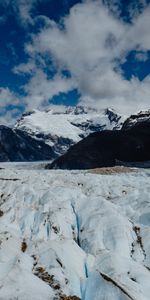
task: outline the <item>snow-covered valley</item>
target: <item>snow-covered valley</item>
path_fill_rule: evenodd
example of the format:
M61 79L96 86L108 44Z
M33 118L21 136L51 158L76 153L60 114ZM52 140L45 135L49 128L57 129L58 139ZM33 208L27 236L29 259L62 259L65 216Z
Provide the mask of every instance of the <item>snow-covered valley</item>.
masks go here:
M9 163L5 169L0 169L0 294L0 300L78 300L123 300L127 299L138 300L148 300L150 293L150 189L149 183L150 171L141 169L130 172L107 175L94 174L84 171L33 170L14 167Z

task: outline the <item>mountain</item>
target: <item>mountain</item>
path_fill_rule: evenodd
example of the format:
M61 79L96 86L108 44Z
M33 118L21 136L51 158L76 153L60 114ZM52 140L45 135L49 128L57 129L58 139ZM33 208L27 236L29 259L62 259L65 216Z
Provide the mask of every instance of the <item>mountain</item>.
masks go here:
M65 153L70 147L72 145L76 143L92 132L100 131L106 128L112 129L121 127L123 118L114 111L110 109L99 111L93 109L80 106L74 107L51 106L51 108L47 111L40 111L36 110L23 114L21 118L15 124L14 128L9 128L5 126L0 126L0 161L28 161L47 160L51 160Z
M75 151L76 158L72 159L72 167L84 168L93 166L114 165L116 159L131 161L136 159L139 160L149 159L146 148L148 144L149 134L150 111L141 112L132 116L125 120L125 116L118 115L114 110L110 109L100 110L79 106L74 107L54 106L50 106L50 109L46 111L40 111L36 110L23 114L21 118L15 124L14 128L10 128L0 125L0 161L26 161L53 160L67 152L70 147L78 143L80 144L70 149L65 158L74 153L69 151ZM75 163L80 158L81 163ZM145 132L147 127L148 129L147 134ZM83 138L87 139L82 143ZM145 130L141 127L145 125ZM129 131L134 128L134 132ZM57 161L61 161L64 156ZM95 157L94 162L92 157ZM91 159L93 162L91 165ZM141 151L138 150L140 147Z
M137 114L132 115L128 118L125 121L122 127L123 130L130 129L132 126L132 128L137 126L141 123L148 124L146 123L150 123L150 110L146 110L148 111L142 111Z
M100 131L106 129L120 128L123 118L114 111L110 109L107 109L99 111L95 109L78 106L74 107L56 106L51 106L50 110L44 111L40 111L36 110L25 114L16 122L14 129L18 129L21 131L25 132L35 139L37 140L41 140L52 148L55 154L58 156L65 153L70 147L72 145L78 142L85 137L91 133L96 131Z
M150 225L149 184L150 170L119 167L105 168L87 171L49 170L39 169L41 162L39 166L33 163L28 164L18 163L4 163L0 165L1 172L0 177L0 300L111 300L149 300L150 290ZM73 168L79 167L86 168L92 167L93 163L97 166L97 154L108 160L107 164L112 165L116 154L133 160L138 159L148 159L150 154L150 124L147 118L131 126L123 125L122 130L106 130L93 133L70 148L65 156L68 160L62 161L63 155L55 163L61 160L63 168L65 163L70 167L73 159ZM20 157L21 161L26 154L30 159L37 149L37 156L47 154L45 146L51 149L53 155L53 149L47 144L23 130L18 128L12 129L2 126L0 127L1 153L10 154L12 150L12 157L8 156L2 157L3 160L9 160ZM67 153L71 153L70 159Z
M116 164L117 161L128 162L134 162L145 161L150 160L150 120L148 114L141 113L133 118L132 116L128 119L124 123L121 130L105 130L101 132L96 132L90 135L70 148L67 153L60 157L55 160L52 164L48 164L46 168L76 169L90 169L100 167L117 165Z
M0 161L32 161L47 160L56 158L56 156L53 151L51 147L46 144L41 140L37 141L37 140L33 138L25 132L16 129L16 130L1 125L0 128Z
M150 227L149 182L150 170L128 170L128 173L117 173L110 175L91 174L86 172L50 170L19 170L8 163L5 169L1 169L0 182L0 300L111 300L149 300L150 290Z

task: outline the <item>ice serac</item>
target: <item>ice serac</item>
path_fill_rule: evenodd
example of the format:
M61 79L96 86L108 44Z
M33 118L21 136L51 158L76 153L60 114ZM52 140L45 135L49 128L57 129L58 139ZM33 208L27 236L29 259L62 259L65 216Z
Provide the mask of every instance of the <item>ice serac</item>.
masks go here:
M5 169L1 170L0 181L0 300L7 300L105 300L149 300L150 290L150 217L149 170L128 170L128 173L109 175L92 174L85 172L76 171L72 172L64 171L27 170L12 168L12 164Z

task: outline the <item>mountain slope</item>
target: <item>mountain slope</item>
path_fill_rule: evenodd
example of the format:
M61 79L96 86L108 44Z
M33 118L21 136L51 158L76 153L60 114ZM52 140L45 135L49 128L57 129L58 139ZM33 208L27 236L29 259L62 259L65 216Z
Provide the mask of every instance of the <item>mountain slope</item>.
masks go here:
M50 159L55 158L56 156L50 146L46 145L43 141L37 141L30 136L28 135L24 132L17 130L14 131L13 129L1 125L0 128L0 161L36 161Z
M45 168L80 169L90 169L100 167L108 166L112 166L116 164L116 161L129 162L135 162L146 161L150 160L150 121L146 119L140 121L134 122L134 126L128 126L128 119L124 124L121 130L112 130L114 131L105 130L101 132L97 132L89 135L89 136L70 148L67 153L60 157L55 160L52 164L48 164Z
M1 170L0 183L0 292L0 300L103 300L149 300L150 288L150 241L149 182L150 171L134 171L126 174L102 175L89 174L85 172L49 171L44 170L39 171L10 169L8 165L6 170Z
M146 110L148 111L142 111L137 114L132 115L126 119L124 123L123 124L122 129L125 130L138 126L140 123L144 123L146 124L150 123L150 110Z
M41 140L48 144L58 156L65 153L70 147L72 145L76 143L91 133L107 129L120 128L123 121L123 118L114 111L110 109L103 110L99 111L91 108L86 108L81 106L71 107L57 106L53 106L47 111L34 111L30 113L24 114L20 120L18 120L14 128L27 133L37 140Z
M98 112L95 110L88 108L83 108L82 106L70 107L52 106L50 110L44 112L36 110L36 111L26 113L22 115L21 119L17 121L13 129L0 125L0 161L29 161L52 160L64 153L70 148L70 146L76 143L91 132L100 131L106 128L112 128L121 126L122 118L112 110L108 109Z

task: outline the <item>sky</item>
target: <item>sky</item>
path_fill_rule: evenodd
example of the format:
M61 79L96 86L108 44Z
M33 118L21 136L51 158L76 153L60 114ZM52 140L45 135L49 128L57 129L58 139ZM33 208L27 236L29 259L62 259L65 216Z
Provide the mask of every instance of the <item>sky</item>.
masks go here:
M110 107L122 113L129 114L150 108L150 0L25 0L0 0L0 124L11 125L25 111L36 109L45 110L52 104L74 105L78 104L100 108Z

